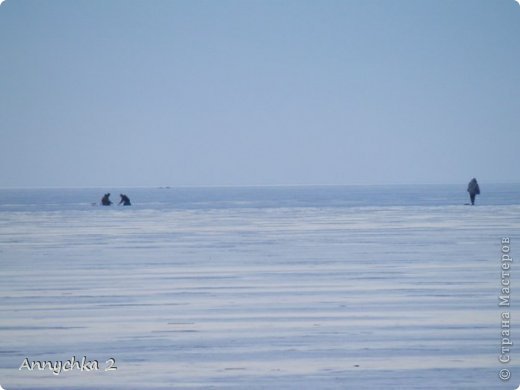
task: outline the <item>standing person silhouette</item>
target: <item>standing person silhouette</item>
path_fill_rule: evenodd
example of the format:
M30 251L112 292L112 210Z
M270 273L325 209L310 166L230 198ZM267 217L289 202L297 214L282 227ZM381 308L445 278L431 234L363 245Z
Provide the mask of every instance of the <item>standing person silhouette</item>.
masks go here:
M476 178L473 178L468 184L467 192L468 191L469 192L471 203L471 205L474 205L476 195L479 195L480 193L480 189L477 181Z

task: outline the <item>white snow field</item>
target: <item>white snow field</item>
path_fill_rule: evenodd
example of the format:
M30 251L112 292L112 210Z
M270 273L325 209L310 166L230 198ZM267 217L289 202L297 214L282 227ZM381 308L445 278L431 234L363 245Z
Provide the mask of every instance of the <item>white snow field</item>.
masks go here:
M0 210L0 384L5 389L171 389L200 388L265 389L515 389L520 383L520 350L513 345L509 364L498 362L501 345L501 312L511 312L511 340L520 346L520 325L517 308L498 306L501 283L501 238L510 237L512 258L520 251L520 205L399 205L327 207L326 201L321 207L206 207L198 208L152 207L95 207L17 208ZM99 361L99 369L87 372L76 369L54 374L49 370L21 368L23 361L67 361L73 358ZM513 261L511 271L511 303L520 299L520 266ZM511 371L511 379L504 382L498 377L501 368ZM106 370L112 357L118 370Z

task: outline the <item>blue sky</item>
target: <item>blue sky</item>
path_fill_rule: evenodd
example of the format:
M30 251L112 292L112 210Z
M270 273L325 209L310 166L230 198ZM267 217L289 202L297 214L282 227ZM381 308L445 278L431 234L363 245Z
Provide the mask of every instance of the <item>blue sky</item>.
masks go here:
M519 182L520 110L520 7L514 0L360 1L202 1L6 0L0 7L0 187L80 186L245 185L465 183L474 175L482 182Z

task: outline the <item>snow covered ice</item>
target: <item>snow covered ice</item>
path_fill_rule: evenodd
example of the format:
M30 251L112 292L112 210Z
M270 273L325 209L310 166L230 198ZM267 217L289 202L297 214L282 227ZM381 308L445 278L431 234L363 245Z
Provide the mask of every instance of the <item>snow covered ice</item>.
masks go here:
M370 188L325 187L261 188L124 189L132 199L133 207L93 207L101 190L0 190L0 255L2 270L0 313L0 384L6 389L156 389L160 388L415 389L511 389L520 384L519 355L513 348L511 363L505 365L498 362L500 343L500 239L510 237L513 258L520 247L520 207L516 202L520 193L518 186L499 186L486 198L485 191L474 207L464 205L466 193L455 187L434 187L427 194L422 187ZM100 370L88 372L73 370L55 375L49 370L18 370L23 361L65 361L74 357L99 361ZM511 381L503 383L497 376L500 369L506 367L512 371ZM515 282L520 272L512 262L512 304L516 302ZM516 309L511 307L514 342L516 335ZM113 358L118 370L105 371L108 359Z

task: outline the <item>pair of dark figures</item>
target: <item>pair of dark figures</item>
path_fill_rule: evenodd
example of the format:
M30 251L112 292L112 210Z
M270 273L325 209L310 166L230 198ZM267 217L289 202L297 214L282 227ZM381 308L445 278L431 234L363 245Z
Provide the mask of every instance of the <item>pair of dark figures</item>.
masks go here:
M113 203L110 199L110 193L106 193L102 198L101 200L101 204L104 206L109 206ZM123 204L125 206L130 206L131 204L130 200L128 196L124 194L120 194L121 201L120 199L119 205Z

